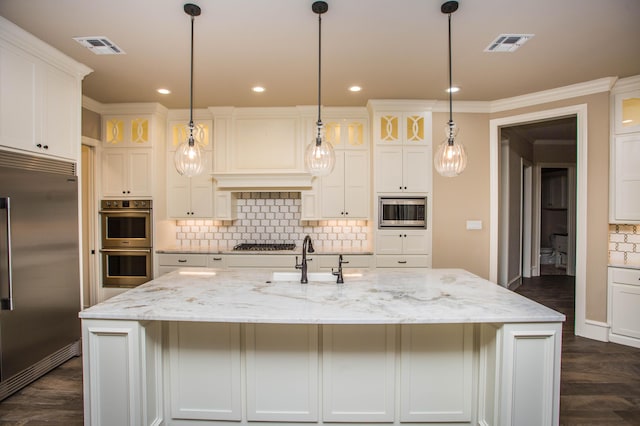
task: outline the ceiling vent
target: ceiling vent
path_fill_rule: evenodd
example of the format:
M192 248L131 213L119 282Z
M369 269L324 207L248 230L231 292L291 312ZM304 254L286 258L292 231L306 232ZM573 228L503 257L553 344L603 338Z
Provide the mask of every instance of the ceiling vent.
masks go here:
M112 42L106 37L102 36L95 36L93 37L74 37L74 39L83 46L87 48L95 54L98 55L115 55L126 54L123 50Z
M487 52L513 52L523 45L523 44L534 36L534 34L500 34L495 40L490 43L484 51Z

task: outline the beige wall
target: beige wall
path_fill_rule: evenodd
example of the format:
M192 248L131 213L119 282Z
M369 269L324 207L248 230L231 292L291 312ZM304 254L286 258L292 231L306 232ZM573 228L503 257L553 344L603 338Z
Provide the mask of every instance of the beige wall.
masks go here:
M474 114L454 113L454 120L460 128L459 136L468 151L468 168L462 175L455 178L444 178L434 172L433 191L433 268L461 267L485 278L489 277L489 137L489 120L580 104L587 104L588 133L587 154L587 228L586 315L587 319L606 322L607 294L608 234L609 121L609 93L602 93L492 114ZM443 129L448 119L448 113L434 113L433 118L434 153L444 137ZM466 220L483 220L482 231L469 231L465 229Z
M490 211L489 194L489 114L459 114L454 112L454 120L460 129L459 139L465 146L468 156L467 169L460 176L453 178L445 178L434 172L433 189L433 268L462 268L485 278L489 279L489 215ZM444 139L444 129L448 119L448 113L433 113L433 128L434 154L439 145ZM482 220L483 230L466 230L466 220Z

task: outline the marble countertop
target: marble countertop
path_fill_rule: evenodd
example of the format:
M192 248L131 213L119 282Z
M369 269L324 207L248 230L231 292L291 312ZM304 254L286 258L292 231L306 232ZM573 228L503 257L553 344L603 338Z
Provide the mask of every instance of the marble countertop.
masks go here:
M332 282L312 282L301 284L297 281L272 281L271 272L266 270L230 271L199 268L174 271L80 312L82 319L107 319L254 323L328 324L473 323L558 322L566 320L564 315L461 269L394 270L364 270L345 273L343 285Z

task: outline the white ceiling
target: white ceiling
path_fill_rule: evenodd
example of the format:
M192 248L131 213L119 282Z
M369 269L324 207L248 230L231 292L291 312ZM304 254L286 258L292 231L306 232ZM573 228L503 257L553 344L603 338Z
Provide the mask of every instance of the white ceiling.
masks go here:
M459 10L452 15L454 84L462 88L453 100L495 100L611 76L624 77L640 74L640 0L461 0ZM0 15L94 70L83 82L84 95L103 103L126 102L159 102L170 108L188 108L190 19L183 11L184 0L0 0ZM317 101L317 49L318 19L311 9L312 0L196 0L203 13L195 20L195 107L228 105L239 106L275 106L314 105ZM369 99L447 99L447 16L440 13L441 0L327 0L330 9L322 18L323 48L323 105L362 106ZM483 53L484 48L501 33L528 33L536 35L515 53ZM117 56L96 56L72 40L77 36L107 36L128 54ZM251 92L250 88L258 83L268 89L262 95ZM161 86L173 90L171 95L161 96L154 91ZM353 83L364 87L357 95L346 91Z

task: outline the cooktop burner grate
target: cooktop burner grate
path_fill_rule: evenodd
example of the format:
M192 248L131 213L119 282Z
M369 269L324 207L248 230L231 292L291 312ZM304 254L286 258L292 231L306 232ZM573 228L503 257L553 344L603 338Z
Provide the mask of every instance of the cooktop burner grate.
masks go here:
M295 250L295 244L291 243L242 243L235 246L232 250L239 251L268 251L291 250Z

